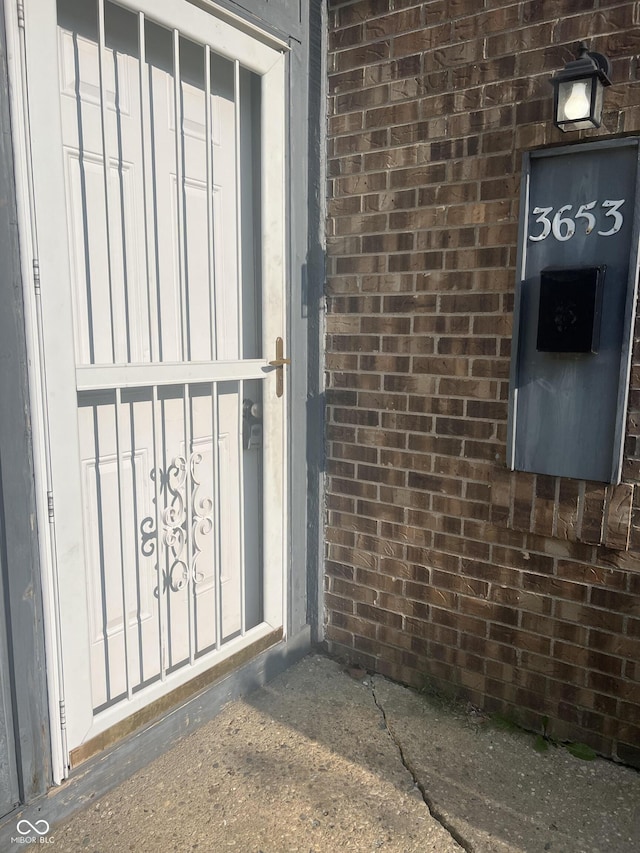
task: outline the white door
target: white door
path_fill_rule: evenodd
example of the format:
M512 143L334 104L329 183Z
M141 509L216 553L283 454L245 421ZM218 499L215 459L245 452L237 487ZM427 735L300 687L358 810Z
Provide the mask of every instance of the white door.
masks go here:
M285 412L277 387L282 369L268 364L284 331L284 55L184 0L133 0L125 6L101 0L43 0L26 4L27 63L39 266L55 523L62 680L66 710L66 739L72 762L83 744L236 652L277 635L283 629Z

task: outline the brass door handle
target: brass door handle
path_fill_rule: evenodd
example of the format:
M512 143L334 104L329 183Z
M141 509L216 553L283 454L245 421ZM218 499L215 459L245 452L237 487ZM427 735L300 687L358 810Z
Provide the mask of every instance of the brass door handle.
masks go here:
M274 360L269 361L269 365L276 368L276 397L283 397L284 385L283 369L285 365L291 364L291 360L287 358L284 358L284 343L282 337L276 337L276 356Z

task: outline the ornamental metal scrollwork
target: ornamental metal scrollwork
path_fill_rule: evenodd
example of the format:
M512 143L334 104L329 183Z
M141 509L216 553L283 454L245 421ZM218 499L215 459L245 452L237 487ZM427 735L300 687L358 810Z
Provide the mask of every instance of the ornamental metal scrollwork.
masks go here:
M142 554L148 557L154 555L156 539L160 541L167 550L168 566L162 569L162 579L163 593L168 589L175 592L183 589L190 583L196 585L204 580L204 572L200 571L197 565L203 549L203 539L213 531L213 501L211 497L200 494L202 485L198 470L203 460L202 452L194 451L188 459L180 455L176 456L165 471L159 468L151 472L151 479L155 481L159 477L161 494L165 495L165 506L160 515L161 529L159 538L153 516L144 517L140 525L140 546ZM191 512L191 527L190 534L191 558L189 567L187 532L189 508ZM159 597L159 587L154 592L155 597Z
M202 461L202 453L194 452L191 456L190 461L192 489L191 493L192 509L192 578L195 585L204 579L204 573L197 570L197 562L202 552L202 538L210 533L213 528L213 502L211 498L204 496L200 496L201 483L197 475L197 469Z
M186 501L187 464L185 458L181 456L176 456L166 472L166 490L170 498L170 502L162 512L163 529L162 534L162 542L170 553L168 575L170 586L173 591L178 591L184 588L189 580L189 570L183 556L187 544L185 526L187 518Z

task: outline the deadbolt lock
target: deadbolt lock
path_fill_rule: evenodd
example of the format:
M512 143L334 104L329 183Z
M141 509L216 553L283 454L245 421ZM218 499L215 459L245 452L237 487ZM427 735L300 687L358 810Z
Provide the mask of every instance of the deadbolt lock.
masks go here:
M244 450L259 450L262 446L262 435L263 431L262 418L262 406L248 398L243 399L243 446Z

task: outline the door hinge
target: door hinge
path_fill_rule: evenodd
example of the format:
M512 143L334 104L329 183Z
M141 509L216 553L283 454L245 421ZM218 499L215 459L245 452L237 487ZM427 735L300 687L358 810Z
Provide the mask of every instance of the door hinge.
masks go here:
M23 0L17 0L17 17L18 27L23 29L25 28L24 5Z
M66 705L64 700L60 700L59 703L60 718L60 722L61 730L64 731L66 730Z
M54 522L54 505L53 492L48 490L47 495L48 517L50 522Z
M38 258L33 258L32 263L34 286L35 294L40 295L40 271L39 262Z

